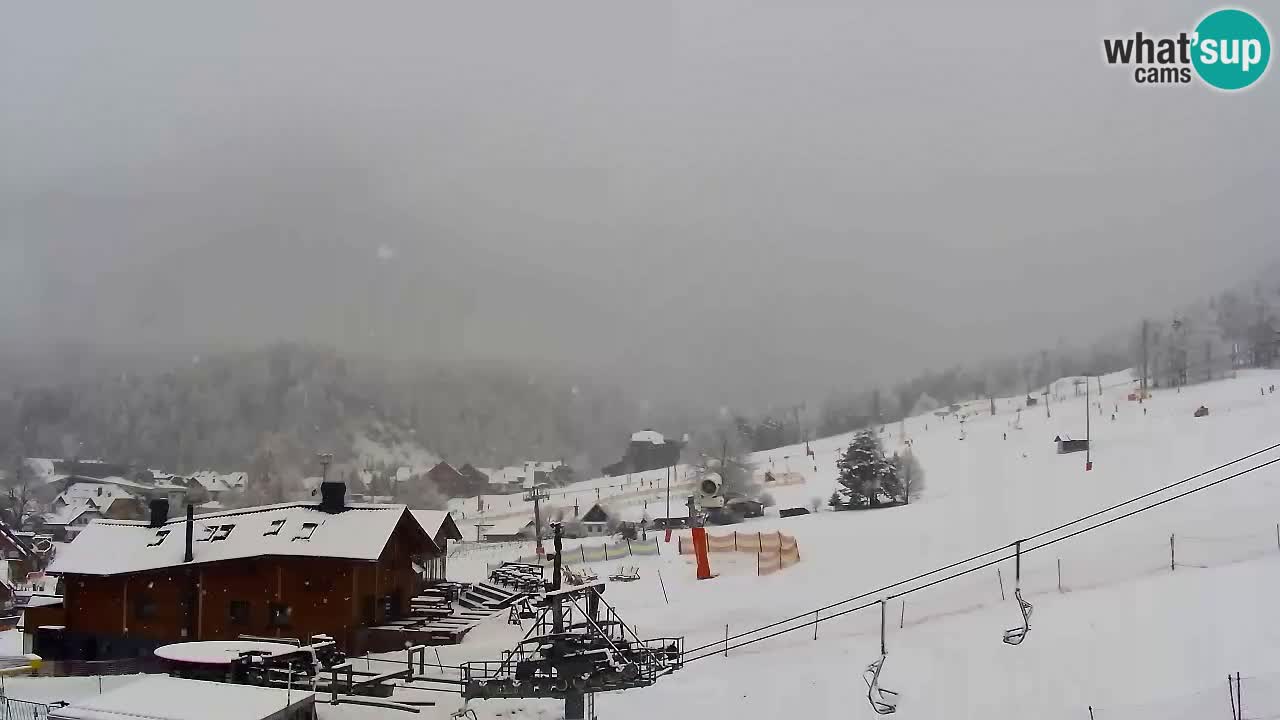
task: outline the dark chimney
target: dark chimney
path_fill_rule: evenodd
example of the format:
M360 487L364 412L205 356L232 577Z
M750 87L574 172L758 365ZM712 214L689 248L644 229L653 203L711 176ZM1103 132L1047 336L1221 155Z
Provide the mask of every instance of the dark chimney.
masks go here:
M163 498L151 499L149 503L150 514L149 527L153 528L157 528L163 525L168 519L169 505L168 500Z
M193 558L194 515L194 507L188 503L186 510L185 552L184 557L184 562L191 562Z
M319 509L324 512L332 514L342 513L346 509L345 502L346 486L344 482L334 481L325 481L320 484L321 500Z

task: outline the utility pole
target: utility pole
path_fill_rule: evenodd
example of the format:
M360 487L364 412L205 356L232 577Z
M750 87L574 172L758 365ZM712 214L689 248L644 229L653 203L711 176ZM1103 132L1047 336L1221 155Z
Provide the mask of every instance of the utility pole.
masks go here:
M535 527L536 555L541 558L545 555L545 551L542 540L542 528L540 510L540 501L548 499L549 496L545 488L541 487L536 483L536 474L528 491L524 496L524 500L533 502L534 508L534 523Z
M670 542L671 534L671 487L672 477L674 469L674 465L667 467L666 509L665 532L665 538L664 542Z
M1041 350L1042 368L1042 372L1045 376L1045 382L1046 384L1044 393L1045 401L1046 417L1051 419L1050 406L1051 376L1048 365L1048 350Z
M1144 319L1141 326L1141 353L1142 373L1140 386L1139 401L1140 403L1144 402L1148 392L1149 353L1148 346L1148 321Z
M1090 396L1089 389L1089 385L1086 378L1085 386L1086 390L1085 396L1086 400L1086 471L1092 470L1091 453L1091 425L1090 421L1091 415L1089 405Z

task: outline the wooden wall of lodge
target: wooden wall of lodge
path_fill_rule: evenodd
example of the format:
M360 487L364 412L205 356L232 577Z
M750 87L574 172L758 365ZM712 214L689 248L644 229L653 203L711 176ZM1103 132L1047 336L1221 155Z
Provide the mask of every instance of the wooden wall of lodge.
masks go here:
M68 630L110 638L124 636L162 642L232 639L242 634L305 639L316 634L332 635L346 650L360 650L363 642L358 629L387 620L383 599L392 595L401 612L407 611L410 598L417 590L411 558L424 550L405 525L398 527L377 562L329 558L273 556L223 561L116 576L69 575L66 579L63 621ZM269 611L275 602L291 608L288 625L272 625ZM231 602L244 601L249 604L248 618L243 624L231 621ZM150 617L139 617L138 608L144 599L151 609Z

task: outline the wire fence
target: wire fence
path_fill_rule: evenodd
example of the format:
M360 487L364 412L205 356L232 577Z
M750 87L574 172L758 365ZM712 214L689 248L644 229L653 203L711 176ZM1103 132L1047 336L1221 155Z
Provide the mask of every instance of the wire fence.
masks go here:
M655 536L644 540L625 540L612 544L605 543L599 546L580 545L573 548L567 548L562 551L563 563L584 563L605 562L635 556L651 556L660 555L659 539ZM548 565L552 562L545 557L532 555L518 557L505 562L513 562ZM489 574L501 567L504 563L486 563Z
M1057 554L1040 553L1023 556L1020 565L1011 555L991 561L988 568L913 590L908 597L891 598L891 611L900 629L1014 602L1014 591L1020 589L1024 598L1034 603L1035 598L1108 586L1150 576L1224 566L1280 553L1279 524L1268 523L1233 534L1198 532L1177 533L1167 536L1150 533L1143 535L1109 533L1080 535L1074 544L1061 546ZM879 632L879 614L862 611L877 603L869 602L862 607L833 607L816 611L770 628L761 628L730 639L727 650L808 627L816 639L821 625L842 636L871 636ZM720 637L690 651L694 659L721 654L725 639ZM1276 719L1280 720L1280 701L1276 702ZM773 629L768 635L760 636L758 630ZM755 635L756 639L738 639Z

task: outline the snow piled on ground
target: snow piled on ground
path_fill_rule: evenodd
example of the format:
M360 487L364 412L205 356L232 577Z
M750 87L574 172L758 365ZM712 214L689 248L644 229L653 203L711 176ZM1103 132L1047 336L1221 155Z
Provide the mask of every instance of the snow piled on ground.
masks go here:
M1280 672L1280 655L1269 618L1280 582L1276 524L1280 519L1280 463L1023 558L1023 588L1036 609L1027 641L1016 649L1000 642L1002 630L1021 624L1013 591L1013 561L890 602L889 659L882 675L884 686L903 693L898 718L1070 718L1137 702L1124 716L1145 717L1143 706L1171 718L1160 704L1201 690L1229 716L1224 678L1228 672L1261 675ZM802 563L766 577L756 577L753 556L712 555L713 581L696 581L691 560L664 543L660 557L635 557L594 567L603 576L621 564L640 566L641 581L610 584L605 597L645 636L685 635L687 648L723 640L726 623L732 634L867 591L1025 537L1280 441L1280 395L1261 395L1258 388L1280 382L1280 372L1256 371L1178 391L1160 390L1143 406L1125 399L1133 386L1127 373L1104 377L1101 407L1092 406L1093 471L1084 472L1085 454L1056 455L1054 435L1085 436L1085 401L1067 380L1056 383L1047 418L1043 405L1017 412L1021 398L998 399L995 417L985 400L965 405L964 441L957 417L922 416L886 427L883 438L890 453L909 438L927 473L927 490L911 506L876 511L759 519L711 533L782 531L799 539ZM879 614L873 609L818 623L818 641L811 627L695 662L649 689L599 696L599 713L610 718L685 716L699 707L746 720L800 712L810 717L870 717L861 670L879 655ZM772 490L781 507L807 505L812 497L827 498L836 484L834 462L848 435L811 442L816 457L806 462L802 446L755 454L758 465L804 474L806 483ZM531 553L531 542L486 551L486 560ZM1176 534L1178 570L1169 572L1169 534ZM472 704L480 717L492 717L489 701ZM1201 403L1210 408L1209 418L1192 416ZM1057 561L1062 561L1063 592L1058 591Z
M758 578L753 555L712 555L713 580L696 581L691 557L677 555L675 538L657 557L634 557L593 566L603 578L622 564L639 566L640 581L609 584L605 597L642 636L684 635L687 649L710 643L712 653L646 689L599 695L597 713L612 720L709 715L743 720L770 720L784 716L872 718L861 670L879 655L879 614L876 608L837 617L822 613L815 640L812 626L722 654L713 646L725 636L782 619L1001 546L1280 441L1280 395L1259 394L1259 387L1280 384L1280 371L1241 372L1238 378L1156 393L1144 406L1126 399L1132 385L1127 373L1104 377L1101 405L1091 408L1094 470L1084 472L1084 454L1057 455L1054 435L1085 436L1085 402L1068 381L1057 382L1047 416L1043 406L1021 410L1022 398L998 399L994 417L986 400L965 404L963 433L957 417L920 416L885 428L883 439L890 453L909 439L927 474L927 490L909 506L865 512L826 512L784 519L770 516L710 533L782 531L797 538L802 559L798 565ZM897 718L1085 719L1092 704L1098 719L1231 717L1224 677L1237 670L1246 676L1246 718L1280 714L1280 641L1272 619L1280 585L1280 467L1278 463L1175 502L1024 556L1022 588L1035 607L1031 633L1018 648L1001 643L1002 631L1021 624L1013 593L1012 560L888 603L888 652L882 684L903 694ZM782 508L828 497L835 485L837 452L850 440L848 435L813 441L814 459L797 446L755 454L758 466L803 475L804 483L771 490ZM499 657L521 634L501 618L475 629L462 645L438 648L443 664ZM562 715L558 701L493 701L471 703L479 718L548 720ZM450 574L482 573L484 564L532 553L532 543L461 548L449 562ZM323 704L318 711L327 720L394 717L390 711ZM426 695L438 703L416 717L445 718L461 704L457 694ZM598 480L566 489L592 497L610 481ZM1177 570L1169 570L1171 533L1176 537ZM423 700L424 694L404 689L396 697ZM1277 450L1235 470L1280 457ZM1192 416L1202 403L1211 410L1205 419ZM1222 470L1205 476L1204 483L1227 476Z

